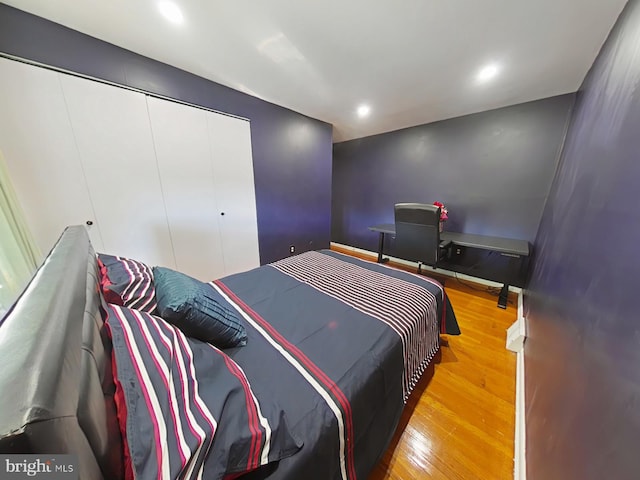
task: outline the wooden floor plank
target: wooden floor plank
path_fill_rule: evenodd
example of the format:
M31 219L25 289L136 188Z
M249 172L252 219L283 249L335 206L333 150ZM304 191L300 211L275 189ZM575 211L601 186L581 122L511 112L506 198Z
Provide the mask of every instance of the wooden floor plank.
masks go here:
M435 479L439 480L496 479L513 479L516 355L505 348L506 330L515 320L517 315L514 298L510 297L508 308L503 310L496 307L497 298L484 287L444 278L446 290L454 309L462 332L460 336L442 336L441 354L432 377L421 380L409 400L391 445L367 480L412 480ZM372 260L371 256L357 254L361 258ZM352 252L336 248L344 254Z

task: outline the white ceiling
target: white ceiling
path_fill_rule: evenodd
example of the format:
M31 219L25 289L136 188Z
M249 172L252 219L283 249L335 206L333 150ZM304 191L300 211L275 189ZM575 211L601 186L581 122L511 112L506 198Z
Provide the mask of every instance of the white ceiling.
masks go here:
M8 4L98 38L334 125L334 141L341 141L570 92L577 90L627 0L252 0L175 0L185 14L182 25L172 24L160 15L156 0L2 0ZM491 81L481 84L476 80L477 71L490 62L500 66L500 73ZM358 104L369 103L372 113L362 120L355 114Z

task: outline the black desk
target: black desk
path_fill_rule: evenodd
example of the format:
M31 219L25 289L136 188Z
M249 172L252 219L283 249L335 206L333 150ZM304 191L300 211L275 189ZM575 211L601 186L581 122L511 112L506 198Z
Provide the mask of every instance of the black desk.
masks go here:
M521 259L530 255L530 245L528 241L481 235L445 231L440 234L441 241L451 241L453 245L486 250L497 252L504 256L510 257L509 279L514 279L511 276L514 269L513 262L517 259ZM395 224L382 224L369 227L369 230L379 233L378 255L378 263L383 263L388 260L383 258L384 239L385 235L395 235ZM498 305L501 308L506 308L507 303L509 283L504 283L499 296Z

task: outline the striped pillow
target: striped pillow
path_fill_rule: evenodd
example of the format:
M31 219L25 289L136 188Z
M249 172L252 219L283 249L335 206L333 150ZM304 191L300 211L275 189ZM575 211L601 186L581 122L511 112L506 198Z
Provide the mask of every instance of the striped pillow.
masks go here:
M100 285L105 300L110 303L154 314L157 306L152 269L143 263L138 261L122 257L103 254L97 254L97 259L100 272Z
M286 421L286 415L270 398L257 398L242 368L223 352L210 344L186 337L178 328L151 314L108 304L105 323L112 340L116 380L124 394L125 436L135 478L139 480L176 479L217 479L234 477L296 453L302 445L290 434Z

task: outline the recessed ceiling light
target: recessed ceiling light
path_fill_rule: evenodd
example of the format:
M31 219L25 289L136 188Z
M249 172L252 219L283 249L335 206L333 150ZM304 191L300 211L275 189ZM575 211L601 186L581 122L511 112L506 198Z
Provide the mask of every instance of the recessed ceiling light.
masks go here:
M480 70L477 75L477 80L480 82L485 82L490 80L496 76L499 72L499 68L497 64L489 64Z
M184 19L182 12L178 6L178 5L171 1L167 0L163 0L158 3L158 7L161 13L165 18L173 23L177 24L181 24Z
M371 110L369 106L365 104L361 104L357 109L357 115L361 118L363 118L369 115L370 111Z

